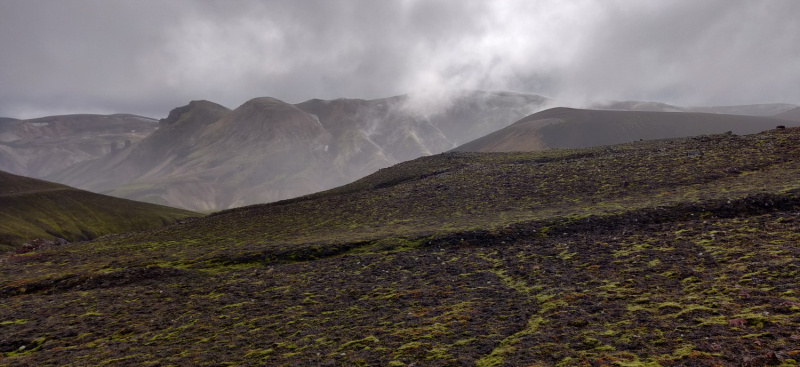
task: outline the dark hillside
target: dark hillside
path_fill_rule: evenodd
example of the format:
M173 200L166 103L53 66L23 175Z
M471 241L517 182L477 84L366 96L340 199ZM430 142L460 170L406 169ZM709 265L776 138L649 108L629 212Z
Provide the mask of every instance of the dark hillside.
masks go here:
M453 149L453 151L505 152L512 151L532 151L555 148L579 148L624 143L633 141L693 136L707 134L717 134L729 131L738 134L749 134L774 128L778 125L787 125L786 121L763 117L699 113L636 111L588 110L565 108L553 108L526 117L505 128ZM800 123L787 123L792 126Z
M188 211L105 196L45 181L15 175L0 171L0 252L8 251L21 244L37 238L50 239L57 237L72 241L92 239L104 235L152 228L172 223L179 219L199 215Z
M275 203L234 209L181 224L23 255L3 257L0 272L1 321L0 363L15 365L57 364L67 360L82 364L162 365L381 366L727 366L797 365L800 358L800 249L797 245L800 214L800 130L791 128L744 136L728 134L639 142L577 150L563 149L522 153L446 153L402 163L333 190Z
M800 107L772 116L779 119L781 119L793 121L800 121Z

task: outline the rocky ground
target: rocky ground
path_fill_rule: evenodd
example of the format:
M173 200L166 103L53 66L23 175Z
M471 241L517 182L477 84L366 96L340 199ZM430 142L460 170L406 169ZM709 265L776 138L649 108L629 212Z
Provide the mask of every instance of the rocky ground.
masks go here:
M800 219L800 130L784 129L749 136L723 135L644 142L580 150L557 150L539 153L443 154L400 164L338 189L293 200L232 210L155 230L104 237L91 242L3 257L0 273L0 365L102 365L451 366L795 366L800 360L800 246L798 242Z

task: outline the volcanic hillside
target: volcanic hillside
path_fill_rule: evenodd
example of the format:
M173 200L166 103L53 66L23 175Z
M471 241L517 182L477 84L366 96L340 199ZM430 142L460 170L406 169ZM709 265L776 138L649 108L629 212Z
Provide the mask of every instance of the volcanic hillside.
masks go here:
M418 106L417 96L408 95L376 100L339 99L330 101L314 100L294 105L270 98L256 98L231 111L210 102L194 102L172 111L156 133L142 142L103 158L77 165L47 177L49 180L115 196L197 210L215 210L285 199L336 187L402 161L441 152L505 126L539 109L547 100L539 96L501 92L470 91L444 101L437 101L435 106Z
M778 114L772 117L788 120L795 121L800 121L800 107L799 107L782 113Z
M45 181L15 175L0 171L0 253L8 251L21 244L36 239L53 239L57 237L72 241L92 239L104 235L152 228L172 223L179 219L199 215L188 211L105 196Z
M507 127L458 147L453 151L497 152L520 151L531 151L558 148L577 148L616 144L640 140L658 139L722 133L728 131L739 134L749 134L773 128L779 125L797 126L800 121L794 123L772 118L733 115L698 113L635 111L585 110L566 108L553 108L527 117Z
M186 223L28 254L5 257L0 272L1 363L10 365L79 364L159 365L384 366L697 366L796 365L800 359L800 246L800 128L743 136L727 134L641 142L577 150L563 149L522 153L446 153L404 162L334 190L280 202L228 210Z
M0 170L31 177L41 178L77 163L101 157L122 148L127 144L138 141L152 133L158 126L156 120L128 114L102 115L79 114L75 115L52 116L26 120L7 119L0 122Z

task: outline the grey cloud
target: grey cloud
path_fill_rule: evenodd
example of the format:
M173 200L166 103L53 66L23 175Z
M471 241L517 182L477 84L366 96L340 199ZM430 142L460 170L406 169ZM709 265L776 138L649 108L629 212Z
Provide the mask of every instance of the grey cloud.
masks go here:
M62 1L13 0L0 2L0 116L24 117L71 112L127 112L159 117L192 99L208 99L233 108L253 97L271 96L294 103L313 98L376 98L410 92L433 91L433 95L461 88L500 89L543 94L574 105L597 99L641 99L694 105L772 102L800 103L800 62L800 27L795 15L800 14L800 2L789 0L762 2L721 0L695 1L507 1L343 1L100 1L74 0Z

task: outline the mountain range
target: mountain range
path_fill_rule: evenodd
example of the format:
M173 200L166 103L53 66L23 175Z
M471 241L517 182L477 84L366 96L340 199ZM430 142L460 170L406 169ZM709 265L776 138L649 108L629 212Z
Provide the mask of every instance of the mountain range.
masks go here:
M311 100L293 105L270 97L254 98L233 110L209 101L195 101L172 110L167 117L159 121L130 115L72 115L21 121L9 119L0 128L0 169L117 197L206 212L297 197L343 185L394 164L455 149L459 151L532 150L569 147L574 148L621 143L635 140L688 136L731 131L738 134L758 132L780 124L795 126L792 122L770 120L766 115L791 121L796 105L774 104L710 107L683 107L654 102L616 101L595 104L596 111L561 108L535 113L558 102L538 95L505 92L461 91L445 97L418 93L373 100L353 99Z
M13 173L30 177L41 178L77 163L102 157L125 146L149 136L157 127L157 120L135 115L123 114L106 115L76 114L22 120L7 118L0 119L0 169Z
M285 199L336 187L402 161L443 152L465 142L503 127L543 107L549 100L541 96L501 92L469 91L429 109L417 108L417 96L407 95L375 100L342 99L332 100L312 100L294 105L272 98L255 98L231 111L208 101L196 101L172 111L168 117L160 121L158 131L140 142L101 158L80 163L45 177L49 180L115 196L196 210L215 210Z
M796 366L800 355L800 246L800 131L797 110L789 107L729 107L736 111L781 111L765 116L676 111L644 111L642 103L629 103L630 110L555 108L537 111L554 103L542 97L501 92L466 92L447 100L409 95L377 100L312 100L293 105L270 97L255 98L232 110L208 101L195 101L173 110L143 139L121 144L115 140L132 131L103 126L83 132L40 122L2 120L9 146L45 146L59 140L108 147L99 157L74 162L47 177L119 196L216 212L206 215L172 207L119 198L0 171L0 365L224 365L315 366Z

